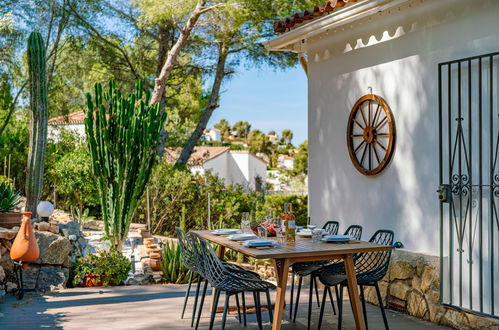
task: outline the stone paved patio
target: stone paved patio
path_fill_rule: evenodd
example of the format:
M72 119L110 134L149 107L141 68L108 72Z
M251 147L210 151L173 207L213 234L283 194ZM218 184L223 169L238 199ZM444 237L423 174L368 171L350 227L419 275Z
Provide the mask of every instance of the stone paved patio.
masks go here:
M26 297L20 302L9 296L5 304L0 304L0 329L33 329L37 328L88 329L190 329L190 319L179 319L185 287L181 285L152 285L150 286L128 286L104 288L88 288L68 289L61 292L42 296ZM387 311L391 329L446 329L402 314L391 311ZM303 294L296 325L288 321L288 311L283 322L283 329L306 329L307 295ZM376 306L368 305L369 329L384 329L383 324L379 310ZM337 327L336 318L333 314L329 304L326 308L327 315L321 329L332 329ZM354 329L353 319L348 302L344 301L345 315L343 324L345 329ZM227 329L245 329L238 323L236 315L229 315L227 321ZM201 321L200 329L207 329L209 322L207 306ZM255 315L248 315L249 324L246 329L258 329ZM318 319L318 308L314 307L312 327L316 329L316 323ZM268 314L264 313L264 329L270 329ZM217 315L215 330L220 327L221 315ZM251 303L252 299L248 294L247 303ZM191 312L191 303L186 311Z

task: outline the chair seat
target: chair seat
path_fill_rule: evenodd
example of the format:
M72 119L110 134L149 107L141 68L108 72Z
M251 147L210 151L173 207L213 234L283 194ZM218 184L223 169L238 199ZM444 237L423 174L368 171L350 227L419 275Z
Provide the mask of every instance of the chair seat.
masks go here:
M329 264L329 260L323 260L323 261L301 262L294 263L292 266L292 272L298 275L303 277L311 274Z

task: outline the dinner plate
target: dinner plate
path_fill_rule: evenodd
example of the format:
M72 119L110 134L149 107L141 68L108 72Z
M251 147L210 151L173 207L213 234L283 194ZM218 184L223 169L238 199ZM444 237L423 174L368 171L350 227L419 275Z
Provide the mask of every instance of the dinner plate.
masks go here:
M251 247L255 247L272 246L275 242L274 240L270 239L254 239L252 240L248 240L243 243L244 246Z
M238 234L240 232L239 229L218 229L211 232L211 233L215 235L227 235Z
M312 235L312 231L308 229L304 229L296 233L297 236L306 237L311 237ZM322 235L324 235L326 234L325 230L322 230Z
M257 238L257 236L253 234L246 234L242 233L244 234L233 234L228 236L228 239L236 241L240 241L249 240Z
M328 242L347 242L351 240L352 239L351 236L345 235L331 235L322 239L323 241Z

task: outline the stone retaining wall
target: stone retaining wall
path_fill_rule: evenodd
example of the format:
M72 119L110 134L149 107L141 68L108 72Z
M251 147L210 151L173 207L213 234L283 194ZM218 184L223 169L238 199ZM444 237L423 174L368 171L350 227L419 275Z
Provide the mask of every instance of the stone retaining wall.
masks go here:
M393 250L389 273L379 284L384 306L401 311L421 319L459 329L499 329L499 320L488 318L446 307L440 304L440 296L439 292L440 284L440 266L439 257L415 253L404 250ZM366 300L374 304L378 304L375 288L365 287Z

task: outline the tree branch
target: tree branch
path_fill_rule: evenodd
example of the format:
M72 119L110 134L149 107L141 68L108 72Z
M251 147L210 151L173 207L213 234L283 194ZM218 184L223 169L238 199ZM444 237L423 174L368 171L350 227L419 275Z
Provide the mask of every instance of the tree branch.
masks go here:
M201 117L189 139L184 146L180 155L176 162L176 165L186 165L195 146L198 142L213 112L219 105L220 90L223 79L226 75L225 68L226 63L229 52L227 47L223 42L219 47L219 53L216 72L208 105L203 109Z
M13 101L10 106L9 111L5 120L1 128L0 129L0 137L6 128L13 114L16 107L17 102L22 92L28 83L28 80L26 80L17 93Z

